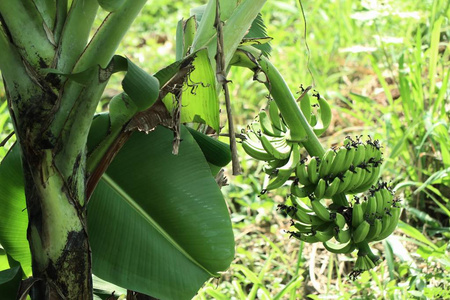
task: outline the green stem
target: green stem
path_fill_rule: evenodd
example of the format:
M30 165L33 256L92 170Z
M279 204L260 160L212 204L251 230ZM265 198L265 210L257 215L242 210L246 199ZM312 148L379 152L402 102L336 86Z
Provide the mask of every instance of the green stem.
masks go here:
M3 19L2 21L3 25L11 35L14 44L23 58L24 56L30 64L44 69L50 65L55 53L55 48L45 30L43 25L44 21L32 1L11 1L2 0L0 3L0 14Z
M61 72L65 74L71 73L72 69L83 52L87 44L92 25L95 19L99 6L97 1L89 1L75 0L72 4L62 29L61 38L58 48L57 69ZM60 4L58 8L58 13L61 17L64 17L64 5Z
M79 163L79 155L85 147L89 130L97 104L108 81L103 81L99 80L100 74L105 71L99 69L94 72L90 72L89 76L92 80L92 84L84 88L80 91L76 88L73 93L70 93L75 103L73 108L67 116L61 134L61 138L60 142L65 145L55 158L56 163L61 173L66 176L71 176L71 173L75 165ZM109 80L110 73L107 78Z
M5 85L5 89L8 95L9 106L11 111L14 115L11 121L15 122L20 115L20 111L27 105L30 105L31 99L23 97L22 93L34 94L33 93L39 94L40 90L29 76L24 64L23 63L19 53L14 45L10 43L4 32L0 29L0 69ZM17 137L20 138L18 128L15 128ZM8 87L16 87L9 90Z
M267 76L268 80L265 84L269 90L279 109L287 125L290 129L291 138L295 141L296 140L301 141L308 152L311 156L315 156L322 157L325 151L319 141L312 128L305 117L297 103L292 93L281 75L278 71L264 55L258 61L262 70Z
M295 140L299 138L301 140L303 135L306 135L306 140L301 142L308 152L310 156L314 156L323 157L325 151L296 101L293 95L282 76L274 66L270 62L267 57L261 56L258 62L262 70L267 76L268 80L265 84L269 90L290 130L291 139ZM349 205L345 194L340 193L332 197L334 203L339 206L347 206Z
M41 279L32 287L33 299L92 299L91 261L86 222L86 210L77 204L83 200L73 196L75 195L84 196L84 179L78 187L71 186L68 191L68 180L62 177L53 163L53 155L52 150L41 150L36 156L32 155L38 152L33 144L23 141L22 146L22 151L24 159L23 164L25 179L25 190L29 220L27 236L29 242L32 260L33 277ZM75 173L84 173L81 165ZM36 152L25 152L30 149Z
M56 4L54 0L36 0L34 1L33 1L43 20L44 20L45 24L50 31L53 31L55 25L56 11Z
M56 20L55 27L53 32L55 41L58 45L60 43L60 39L62 34L63 27L65 26L67 15L67 10L68 0L56 0Z
M20 64L21 60L17 53L15 48L9 41L1 27L0 28L0 69L4 78L15 77L14 74L18 72L17 68Z
M115 126L110 128L107 135L103 139L89 155L87 162L87 173L89 177L96 169L108 151L115 142L120 133L123 131L123 126Z
M145 0L128 0L120 9L108 15L101 26L97 31L77 63L74 69L74 73L83 71L93 66L98 65L105 67L109 63L121 41L138 14L147 1Z
M65 145L70 145L55 158L64 175L68 175L73 165L77 163L77 157L81 149L85 148L88 133L97 104L105 87L110 75L108 70L103 70L94 66L101 66L105 67L111 60L120 42L141 9L147 0L129 0L117 11L109 14L88 45L73 69L73 73L83 72L92 67L92 73L90 70L85 76L92 76L92 82L87 86L82 86L78 83L72 80L68 80L61 101L61 107L56 114L51 130L53 136L62 136L61 142Z
M277 105L286 123L290 130L290 139L294 141L298 141L302 143L310 156L315 156L322 157L325 152L312 128L305 117L283 77L265 56L260 55L260 52L256 48L243 46L236 52L236 55L230 63L234 65L247 67L257 72L262 71L267 77L265 84ZM339 194L333 197L333 202L339 206L348 206L348 202L344 194Z
M362 256L367 255L374 263L378 261L380 258L372 252L371 248L370 247L366 241L364 241L362 242L357 244L356 246L359 251L358 252L358 256Z
M287 84L282 76L266 57L261 55L259 51L255 48L247 46L241 46L237 52L237 56L231 61L232 65L248 67L257 73L261 71L267 76L267 80L263 80L266 86L277 105L286 123L290 130L290 140L301 142L311 156L315 156L322 157L325 152L317 137L314 132L297 103Z

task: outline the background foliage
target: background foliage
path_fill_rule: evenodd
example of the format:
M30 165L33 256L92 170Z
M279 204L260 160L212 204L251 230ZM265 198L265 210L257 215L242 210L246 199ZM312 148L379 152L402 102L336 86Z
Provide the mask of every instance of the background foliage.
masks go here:
M347 276L355 256L329 255L321 246L301 244L296 240L290 240L282 231L289 228L289 221L276 210L277 204L284 202L287 191L280 190L278 194L260 195L262 179L260 164L247 158L241 150L241 163L244 173L236 177L229 175L230 186L223 188L231 213L237 245L235 260L230 270L219 279L211 280L198 294L197 299L300 299L308 296L312 299L357 297L363 299L389 298L396 299L433 299L450 297L449 221L450 213L450 104L449 75L450 0L408 1L343 0L327 1L302 1L306 19L306 30L299 3L294 1L268 1L262 12L269 36L273 36L271 59L283 75L293 91L298 91L300 84L311 85L332 103L334 116L332 124L321 141L329 146L340 143L346 135L369 135L382 141L386 159L382 176L390 179L404 201L405 212L396 234L374 247L385 253L385 261L376 270L363 274L357 281L351 282ZM182 1L164 1L148 3L123 43L118 53L128 56L151 74L174 60L175 54L175 30L178 19L189 17L188 6ZM233 69L230 75L235 119L240 129L245 127L267 103L265 90L251 79L252 75L244 69ZM7 118L4 91L0 86L0 123L2 140L12 129ZM106 105L108 97L115 94L113 84L101 104ZM0 151L1 159L13 138ZM190 1L190 6L202 5L204 1ZM0 267L3 256L0 248Z

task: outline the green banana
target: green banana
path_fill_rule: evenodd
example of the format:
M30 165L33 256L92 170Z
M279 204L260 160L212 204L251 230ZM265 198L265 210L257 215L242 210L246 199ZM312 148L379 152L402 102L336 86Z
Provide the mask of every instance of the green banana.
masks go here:
M308 178L311 183L315 185L316 184L317 184L319 180L319 176L317 168L318 166L317 157L312 157L309 162L307 168Z
M367 162L368 162L371 160L379 160L380 157L381 159L381 153L380 149L376 148L371 140L368 140L365 145L365 157L364 161Z
M366 264L368 269L372 269L375 268L376 265L375 264L367 255L365 256L364 257L365 261L366 259Z
M379 183L375 190L374 189L373 193L377 201L377 214L381 217L385 214L387 210L389 210L391 206L392 208L393 202L393 196L391 192L386 189L383 185L384 183L380 182L382 183Z
M289 197L290 197L291 201L295 206L298 210L303 210L305 213L310 214L314 214L314 212L311 207L311 206L306 203L298 198L291 194Z
M365 159L365 150L366 148L364 144L362 143L358 143L356 146L355 150L355 155L352 162L353 165L356 166L362 163Z
M359 185L359 183L363 181L364 179L365 174L365 170L358 168L357 168L355 173L352 174L352 181L347 188L347 193L354 194L355 194L354 190L355 191Z
M311 104L309 96L307 93L307 91L312 87L308 87L307 89L302 91L302 94L298 100L297 98L297 102L299 102L299 104L300 108L308 123L311 124Z
M382 223L380 219L376 218L373 222L373 223L370 227L370 229L365 239L368 242L374 241L380 234L382 229Z
M290 193L300 198L308 197L313 191L314 190L310 187L312 186L304 187L306 186L299 187L299 186L296 182L292 183L290 190Z
M290 131L286 124L281 116L280 114L281 122L281 130L287 134L285 135L290 137L289 131L290 133ZM297 142L299 142L298 140Z
M364 215L370 220L372 220L376 217L377 213L377 201L375 197L371 196L369 196L367 200L367 205L364 211Z
M298 232L303 233L311 233L312 231L312 227L311 225L307 225L300 223L296 222L292 225L297 229Z
M346 169L344 168L346 164L346 159L347 149L344 147L340 147L337 151L335 155L332 163L331 170L330 172L334 174L338 174L338 173L346 171Z
M346 154L344 163L343 170L345 170L349 169L352 164L354 158L356 153L356 148L355 148L350 145L351 146L344 147L348 150L346 150Z
M386 204L384 205L387 209L388 208L393 206L393 196L392 192L391 192L386 188L382 188L381 190L381 194L384 202Z
M282 211L286 213L286 214L292 218L294 218L296 214L297 210L297 207L295 206L290 206L283 204L279 204L277 209Z
M266 188L266 190L270 190L275 189L283 185L290 178L292 173L296 167L300 160L300 152L298 144L293 144L291 153L290 154L289 159L285 165L277 169L275 172L276 173L273 179L274 180L270 180Z
M337 192L339 188L341 181L338 177L335 177L331 183L327 185L324 195L325 198L332 198Z
M267 136L263 134L263 135L260 136L261 143L264 149L270 154L277 159L281 160L286 159L289 157L291 150L291 146L289 145L288 144L284 138L274 138L270 140L269 140Z
M335 239L339 242L342 243L346 243L351 240L351 231L348 227L347 229L341 230L336 231L335 235Z
M262 188L267 191L279 188L280 187L289 179L292 172L293 171L289 170L283 169L285 170L278 170L275 175L267 175L269 176L269 180L267 185Z
M267 164L263 165L262 170L265 173L272 176L276 174L277 174L278 170L279 167L276 167L277 163L281 161L276 160L278 161L269 161ZM278 162L272 164L269 162Z
M280 168L286 165L289 159L290 158L283 160L271 160L267 162L267 165L273 168Z
M377 241L384 239L391 235L396 228L397 227L401 211L401 208L397 207L393 207L390 211L391 217L390 215L390 220L389 224L385 227L383 225L383 229L380 233L375 239Z
M358 202L355 202L352 209L352 225L355 229L356 228L364 221L364 212L362 206L362 204Z
M367 211L366 210L367 206L367 201L362 201L361 204L363 212ZM364 214L364 219L365 217L365 213Z
M291 151L289 157L289 159L285 165L279 168L280 171L286 170L289 171L290 174L295 170L297 166L300 162L300 157L301 157L299 145L296 143L292 145Z
M338 189L337 194L341 193L345 193L348 191L349 187L352 183L354 173L349 170L348 170L340 177L343 177L342 181L339 177L341 181Z
M256 141L260 143L260 137L263 133L259 122L255 120L250 124L247 127L245 131L246 137L250 138L251 140Z
M310 118L310 122L309 122L312 128L313 126L313 129L316 125L318 121L317 118L317 116L315 114L311 113Z
M319 167L319 177L322 178L330 174L332 163L334 158L336 154L333 149L328 149L322 157Z
M279 110L277 105L275 101L271 100L268 105L269 115L272 125L277 129L281 131L286 131L283 121L279 114Z
M375 239L375 240L379 240L386 235L387 238L386 232L387 233L391 229L390 224L391 226L391 222L395 222L391 216L390 212L385 212L381 220L382 224L382 228L380 233L379 234Z
M294 220L299 222L305 226L311 226L313 227L313 231L323 228L328 228L329 225L333 223L329 222L325 222L321 219L316 216L316 215L308 213L305 210L301 209L296 208L298 207L279 204L278 208L283 211L288 215Z
M370 224L365 220L363 220L356 228L353 232L353 240L356 244L361 242L364 241L369 232L370 228Z
M374 262L366 255L358 255L358 257L355 263L354 271L352 273L356 271L358 273L359 273L372 269L376 266Z
M312 215L307 213L306 211L301 209L297 209L295 213L295 216L292 216L293 219L298 221L304 224L309 225L313 225Z
M332 112L329 103L322 97L317 93L317 96L320 109L320 122L317 122L317 125L313 126L313 130L316 135L319 136L323 134L327 129L329 126L331 122L332 116Z
M352 274L356 273L355 278L359 275L359 273L369 270L371 268L368 268L365 258L366 256L367 255L361 256L358 255L353 270L353 272L349 275L352 276Z
M371 172L365 171L365 176L363 182L356 188L354 190L355 193L363 192L367 190L373 185L375 184L378 179L381 170L380 167L375 167L371 165L372 166L368 166L368 170Z
M325 221L314 214L311 214L309 217L310 221L309 223L314 226L316 230L323 231L323 228L327 228L331 226L333 226L333 222L331 220Z
M297 165L295 172L299 182L300 183L305 186L310 185L312 184L310 180L309 179L308 174L306 169L306 165L304 161L302 160Z
M380 257L374 254L373 253L368 244L368 242L364 241L359 243L355 246L358 248L358 257L365 257L367 266L370 268L368 269L375 267L380 261Z
M331 220L329 211L322 203L319 198L317 198L312 200L311 201L311 206L316 215L321 219L326 222L328 222Z
M367 190L363 185L363 184L372 174L369 169L368 167L364 169L361 169L362 172L358 182L357 184L352 191L352 193L356 194L357 193L363 192Z
M373 140L375 141L371 141L372 146L375 148L375 153L373 157L374 161L380 161L382 158L383 153L381 151L382 146L380 144L378 140Z
M317 230L313 233L316 238L321 242L325 242L331 239L334 235L334 230L333 226L328 226L328 228L327 229L323 231L319 231Z
M386 207L387 209L386 202L383 197L381 190L377 190L373 193L373 197L375 197L377 204L377 215L380 217L382 217L385 212Z
M318 182L314 191L314 194L317 200L322 199L325 193L326 187L326 183L324 179L320 178Z
M290 232L292 236L301 241L303 241L309 243L315 243L320 242L319 238L318 237L314 235L302 234L298 233L294 233Z
M337 254L344 254L353 252L356 248L356 246L354 242L349 240L347 243L334 243L330 241L327 241L323 243L324 247L330 252Z
M279 129L274 126L273 125L266 112L267 111L262 110L259 114L259 120L262 131L265 134L274 137L280 137L284 135L284 133Z
M364 182L370 178L373 175L370 169L371 166L370 165L365 168L360 169L362 172L358 182L356 187L351 191L356 194L356 193L365 192L368 188L367 189L364 185Z
M340 230L343 229L346 223L345 217L340 213L338 212L337 211L334 215L334 222L336 225Z
M265 161L274 160L275 158L274 156L270 154L264 149L260 143L259 144L254 141L250 139L249 139L242 141L242 146L245 152L250 156L258 160Z

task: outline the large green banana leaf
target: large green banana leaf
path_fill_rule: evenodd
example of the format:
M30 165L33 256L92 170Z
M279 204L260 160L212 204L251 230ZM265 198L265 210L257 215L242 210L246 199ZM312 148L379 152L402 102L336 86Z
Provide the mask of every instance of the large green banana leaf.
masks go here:
M149 134L135 133L121 150L101 180L90 201L88 212L88 225L93 256L93 269L95 274L107 281L163 299L190 299L203 283L207 279L228 267L234 255L234 240L229 216L225 202L201 151L188 131L184 127L181 132L182 140L178 156L173 156L172 151L173 131L159 127Z
M19 146L14 146L1 163L0 168L0 243L7 254L15 260L21 263L22 269L26 275L31 275L31 259L28 241L27 242L26 232L28 224L28 218L26 208L24 189L24 182L21 163Z
M93 258L93 270L96 275L117 285L164 299L190 299L207 279L228 267L234 255L234 240L228 212L222 195L198 146L188 131L183 127L179 156L171 155L173 134L170 130L160 127L148 135L138 132L134 134L121 150L101 180L89 203L88 210L88 226ZM14 223L14 230L7 230L15 218L23 218L25 206L19 152L17 147L5 159L0 166L0 202L5 209L0 209L0 243L8 253L25 266L29 266L29 257L13 256L16 251L26 244L26 222Z

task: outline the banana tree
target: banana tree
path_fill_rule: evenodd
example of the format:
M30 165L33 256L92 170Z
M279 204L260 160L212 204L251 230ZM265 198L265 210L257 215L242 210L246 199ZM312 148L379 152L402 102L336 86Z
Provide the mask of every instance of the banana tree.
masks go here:
M114 55L119 44L146 1L142 0L54 1L36 0L18 1L9 0L0 2L0 65L11 119L17 141L2 162L0 169L0 228L1 260L4 271L0 273L1 291L15 292L18 299L29 295L33 299L93 299L99 280L92 273L107 281L127 289L164 299L187 299L193 296L204 281L227 268L234 256L234 242L228 212L215 177L219 169L231 160L229 147L207 136L185 128L181 123L202 124L219 131L218 93L221 87L216 79L217 19L220 26L223 69L227 69L233 55L257 16L265 1L261 0L233 1L220 1L220 16L218 20L219 5L214 1L194 10L192 18L180 23L177 38L177 57L174 63L154 74L148 74L127 58ZM95 116L96 107L109 79L116 72L126 72L122 82L123 92L111 99L108 112ZM89 38L98 10L105 10L109 12L93 36Z
M330 252L349 253L359 249L354 275L374 267L380 260L370 249L369 242L382 240L395 229L401 211L389 187L378 179L382 157L378 141L348 138L340 149L324 149L316 137L326 131L331 119L331 111L327 102L317 93L315 102L308 97L309 86L296 101L281 75L268 59L268 41L259 12L265 0L229 1L210 0L207 5L192 10L192 17L177 24L176 62L152 75L148 74L128 59L113 53L145 1L27 1L20 3L11 0L1 2L0 62L8 103L17 141L0 166L0 203L5 206L0 213L0 243L9 268L0 274L0 288L11 290L21 281L17 297L30 295L35 299L91 299L93 295L92 273L117 286L163 299L189 299L203 282L228 267L234 255L234 245L229 216L215 177L221 182L219 169L233 160L233 171L239 173L228 89L227 71L233 66L250 68L254 73L253 79L265 84L273 100L250 126L242 144L249 155L266 162L267 182L262 193L290 183L293 206L281 204L280 209L294 219L291 236L307 242L322 242ZM94 114L101 95L112 74L119 71L126 72L122 82L123 92L111 98L108 113ZM220 131L218 94L224 90L229 124L230 147L200 132L208 129ZM87 40L98 8L110 11L92 38ZM94 290L104 294L103 284L94 276ZM304 149L310 156L308 165L300 159ZM346 196L366 192L363 199L356 196L351 202ZM329 242L334 237L338 243Z

